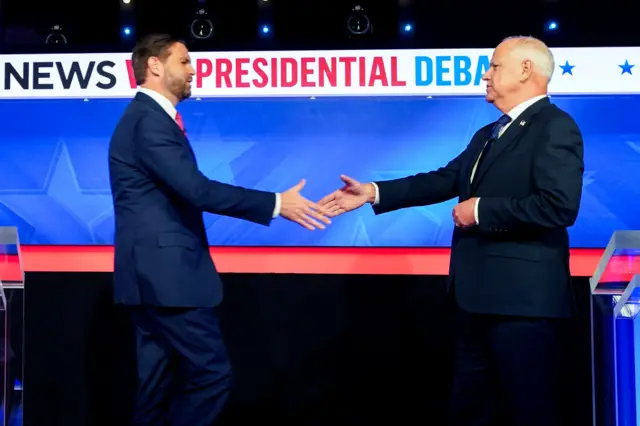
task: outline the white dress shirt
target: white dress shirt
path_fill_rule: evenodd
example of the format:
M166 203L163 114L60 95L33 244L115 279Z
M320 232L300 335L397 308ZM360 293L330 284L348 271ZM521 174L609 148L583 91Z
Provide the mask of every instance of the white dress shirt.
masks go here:
M168 115L175 121L177 116L177 111L175 107L171 101L159 93L153 90L146 88L140 88L139 91L147 95L157 102ZM275 193L275 207L273 213L274 218L279 216L281 207L281 196L279 193Z
M548 95L539 95L528 100L518 105L506 114L511 118L511 121L504 126L502 128L499 133L498 138L502 136L506 130L525 110L538 101L546 97ZM478 209L480 198L477 198L474 207L474 217L477 225L479 224ZM376 183L372 182L376 192L375 197L374 205L378 204L380 200L379 189ZM476 159L471 175L471 182L473 181L478 163L482 154Z

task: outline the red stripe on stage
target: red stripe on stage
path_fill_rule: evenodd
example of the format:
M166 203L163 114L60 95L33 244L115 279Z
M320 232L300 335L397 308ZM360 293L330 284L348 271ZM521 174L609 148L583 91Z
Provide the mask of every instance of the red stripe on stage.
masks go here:
M210 250L218 270L224 273L290 273L313 274L394 274L417 275L444 275L448 273L449 256L450 250L443 248L323 248L273 247L212 247ZM113 272L113 246L32 246L22 246L23 268L28 272ZM571 271L573 276L592 276L603 251L602 249L572 249L571 254Z

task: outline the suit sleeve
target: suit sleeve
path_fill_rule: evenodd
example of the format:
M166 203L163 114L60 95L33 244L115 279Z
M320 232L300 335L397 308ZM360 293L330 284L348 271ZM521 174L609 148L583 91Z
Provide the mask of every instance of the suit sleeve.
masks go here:
M221 215L229 216L265 225L270 225L277 197L274 193L248 189L215 181L209 179L200 172L187 146L179 140L171 129L158 125L158 121L148 116L144 116L136 127L135 140L137 156L147 171L155 178L188 203L203 211Z
M565 228L573 225L577 219L582 192L582 183L584 168L582 135L575 122L569 116L562 116L550 121L534 155L533 164L533 175L534 189L531 195L523 197L482 197L478 205L479 227L482 231L493 232L497 230L506 231L527 227L550 228Z
M429 205L446 201L459 196L459 182L463 159L468 151L468 148L445 166L434 171L422 173L399 179L375 182L378 187L379 203L373 206L374 212L380 214L409 207Z

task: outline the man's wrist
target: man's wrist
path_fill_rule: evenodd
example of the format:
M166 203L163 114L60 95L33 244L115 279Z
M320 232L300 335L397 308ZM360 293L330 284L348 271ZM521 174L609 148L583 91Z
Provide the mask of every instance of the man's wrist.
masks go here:
M367 183L365 184L364 185L365 189L365 193L367 196L367 202L371 204L375 202L377 197L376 196L377 192L374 184L372 183Z

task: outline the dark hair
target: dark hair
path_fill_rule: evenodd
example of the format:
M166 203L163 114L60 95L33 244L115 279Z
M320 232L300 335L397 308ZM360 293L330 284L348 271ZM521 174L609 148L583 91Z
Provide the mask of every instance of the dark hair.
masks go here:
M142 85L146 79L147 64L150 57L157 57L164 61L169 55L169 49L176 43L182 43L182 40L173 37L165 34L151 34L141 39L135 46L132 53L132 66L135 79L137 84Z

